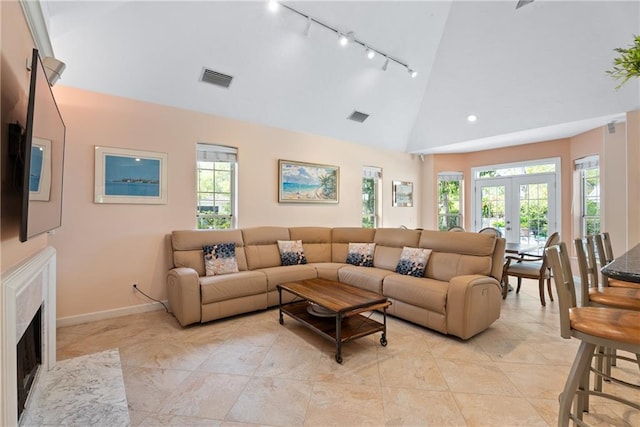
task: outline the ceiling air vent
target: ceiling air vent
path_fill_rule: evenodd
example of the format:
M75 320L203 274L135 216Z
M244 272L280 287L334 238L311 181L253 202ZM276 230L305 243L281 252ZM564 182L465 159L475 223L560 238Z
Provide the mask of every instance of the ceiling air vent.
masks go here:
M204 69L203 73L200 81L204 82L227 88L230 86L233 77L228 75L205 68Z
M361 123L365 121L369 116L369 114L364 113L357 111L353 110L355 111L347 118L350 120Z

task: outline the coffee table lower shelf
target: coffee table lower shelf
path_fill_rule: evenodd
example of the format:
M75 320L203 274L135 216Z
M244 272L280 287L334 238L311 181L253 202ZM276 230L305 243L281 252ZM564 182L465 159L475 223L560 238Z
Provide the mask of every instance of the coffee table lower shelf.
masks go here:
M299 301L280 305L280 309L279 320L280 324L284 323L283 312L313 331L330 340L336 344L336 350L335 359L338 363L342 363L342 358L341 351L343 343L376 333L377 332L383 332L379 342L383 346L387 346L386 331L386 303L383 308L383 323L376 321L361 314L349 315L338 313L334 316L326 317L317 316L309 313L307 309L309 305L309 301Z

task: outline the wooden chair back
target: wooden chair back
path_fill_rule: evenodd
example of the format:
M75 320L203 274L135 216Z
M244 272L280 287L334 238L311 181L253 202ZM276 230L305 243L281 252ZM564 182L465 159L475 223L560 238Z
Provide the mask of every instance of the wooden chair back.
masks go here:
M485 227L478 231L478 233L485 234L491 234L495 235L499 237L502 237L502 235L501 231L496 228L492 227Z
M599 273L598 266L596 261L593 236L588 236L583 239L578 238L574 240L576 250L577 258L581 281L581 306L589 306L589 288L597 288L599 285Z
M566 339L571 339L571 329L569 315L570 308L576 307L576 297L575 286L572 274L569 258L565 242L560 243L544 249L550 263L554 280L556 285L559 307L561 336Z

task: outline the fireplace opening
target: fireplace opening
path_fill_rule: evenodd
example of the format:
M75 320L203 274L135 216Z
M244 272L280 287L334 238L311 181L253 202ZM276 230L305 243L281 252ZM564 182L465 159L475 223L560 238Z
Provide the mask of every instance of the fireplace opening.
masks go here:
M17 382L18 408L18 420L24 410L29 392L36 376L37 371L42 361L42 323L41 319L42 305L38 310L17 345Z

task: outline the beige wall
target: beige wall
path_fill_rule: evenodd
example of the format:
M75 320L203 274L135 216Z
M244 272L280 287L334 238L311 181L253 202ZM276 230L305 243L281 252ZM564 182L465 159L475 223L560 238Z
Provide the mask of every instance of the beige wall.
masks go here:
M634 111L627 114L627 124L626 128L627 144L626 162L627 166L628 174L627 180L629 184L626 196L627 204L627 217L628 221L627 244L627 250L640 243L640 111Z
M380 166L383 171L383 227L396 227L403 225L413 228L418 226L420 160L407 154L368 147L344 141L294 132L208 115L59 86L54 86L54 92L67 127L64 186L63 226L49 240L58 251L58 318L141 304L147 301L132 292L131 283L137 282L142 290L159 299L166 299L165 276L171 263L164 237L175 229L191 229L195 227L195 150L197 141L238 147L239 195L238 226L243 227L266 225L297 226L361 226L361 179L363 165ZM155 151L168 153L168 205L122 205L93 203L94 179L94 149L96 145ZM340 191L338 204L281 204L277 203L278 159L323 163L340 166ZM412 181L417 186L414 208L391 208L392 180Z

